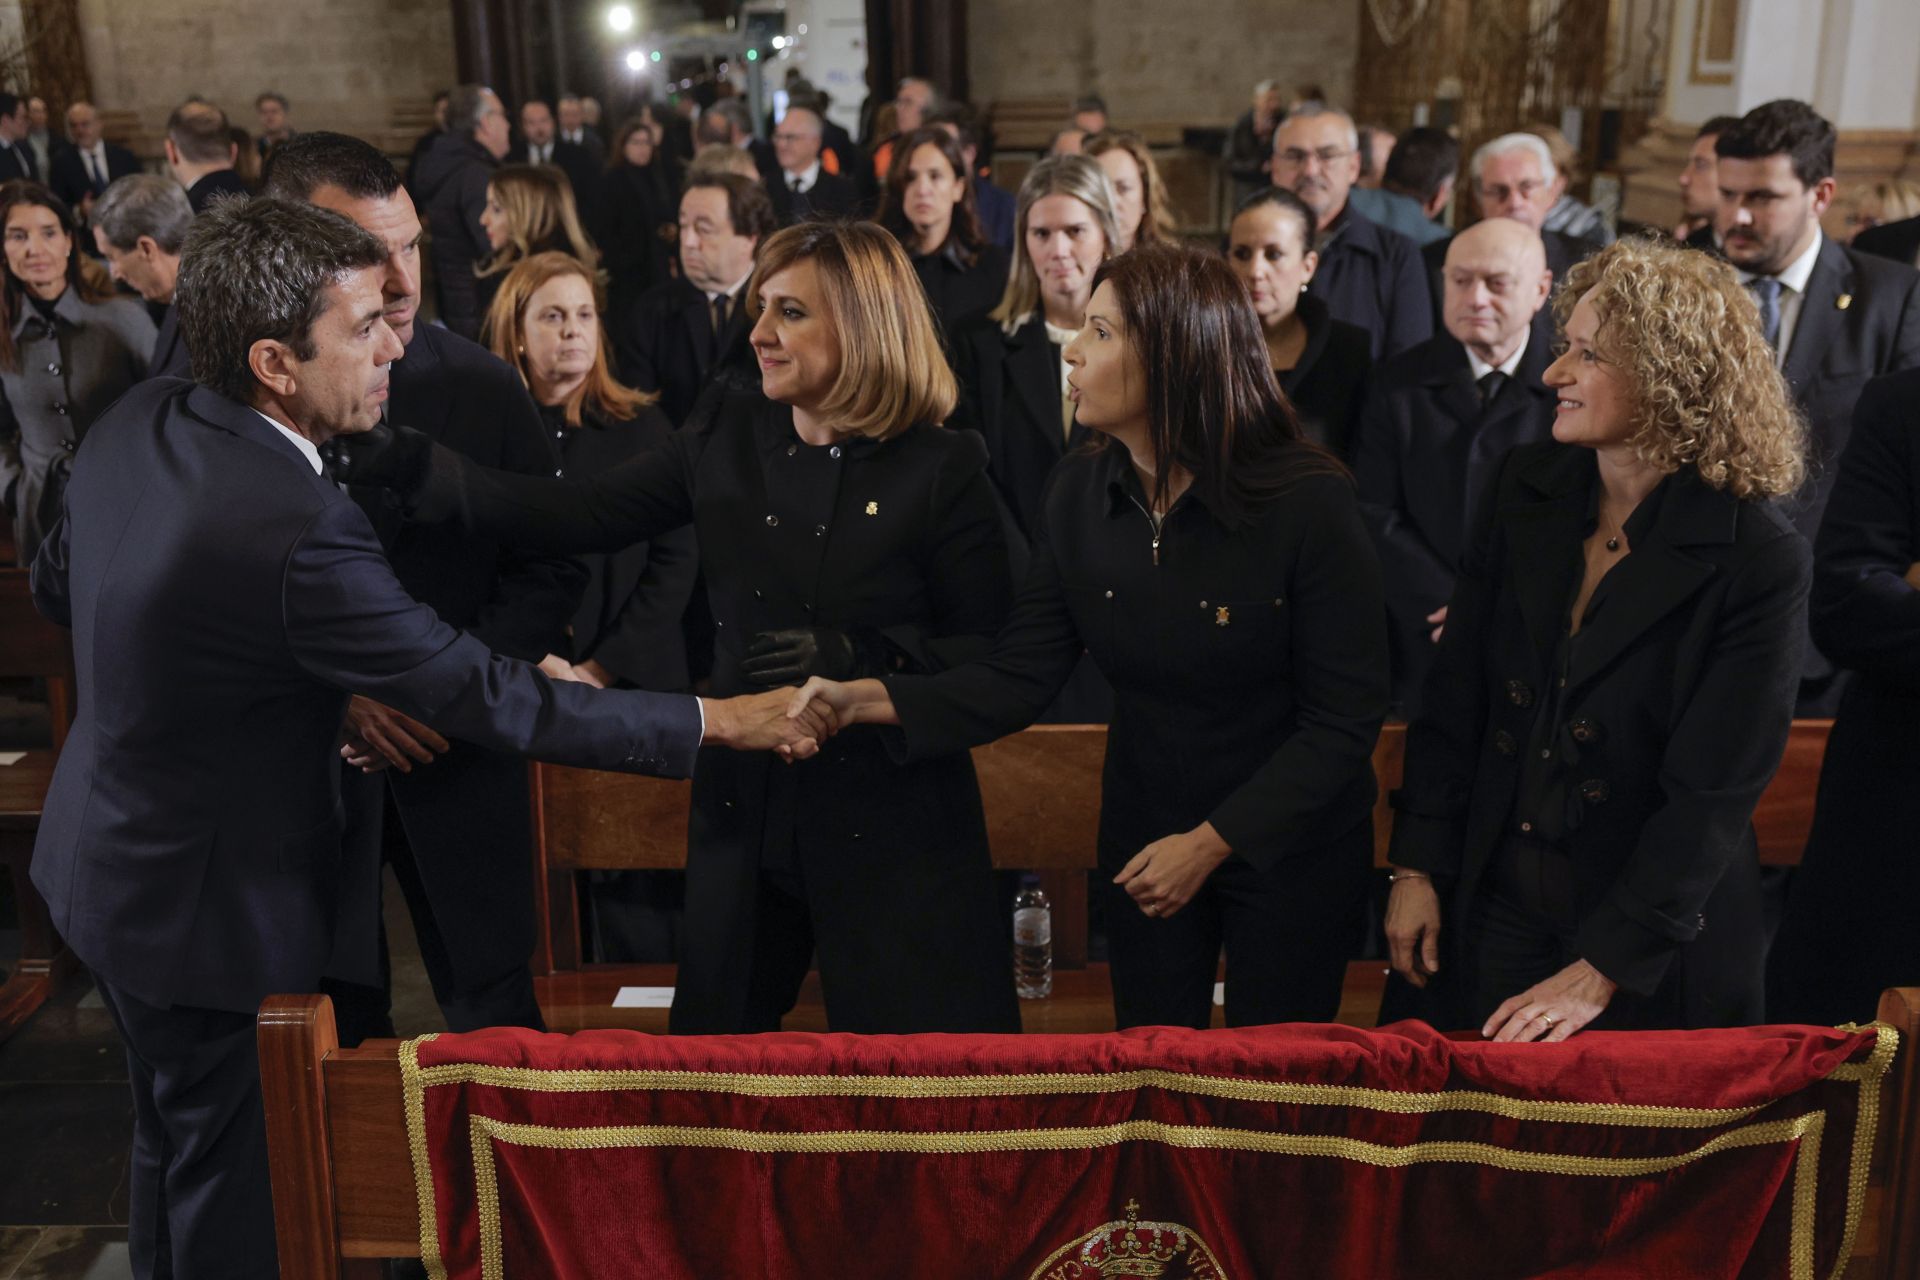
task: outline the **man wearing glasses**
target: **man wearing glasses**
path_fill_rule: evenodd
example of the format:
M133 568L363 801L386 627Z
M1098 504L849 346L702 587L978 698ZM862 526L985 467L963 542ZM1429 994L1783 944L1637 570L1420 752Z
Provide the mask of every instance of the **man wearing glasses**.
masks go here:
M1341 110L1306 103L1291 113L1274 132L1271 173L1275 184L1298 194L1316 214L1319 264L1307 290L1325 301L1334 319L1359 326L1371 334L1373 358L1378 361L1425 340L1432 334L1432 300L1418 248L1410 238L1374 223L1349 206L1348 194L1359 177L1358 131L1351 117Z

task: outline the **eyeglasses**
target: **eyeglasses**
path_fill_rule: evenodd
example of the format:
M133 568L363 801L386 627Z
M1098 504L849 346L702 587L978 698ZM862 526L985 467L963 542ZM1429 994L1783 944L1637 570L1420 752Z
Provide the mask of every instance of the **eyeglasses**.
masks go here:
M1322 167L1329 167L1354 153L1352 150L1329 146L1310 151L1294 148L1277 151L1274 155L1275 160L1293 168L1302 168L1311 160L1317 160Z

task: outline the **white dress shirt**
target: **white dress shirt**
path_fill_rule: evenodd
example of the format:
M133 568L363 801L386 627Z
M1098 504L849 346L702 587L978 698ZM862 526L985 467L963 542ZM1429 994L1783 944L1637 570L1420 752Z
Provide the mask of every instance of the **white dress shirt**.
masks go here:
M790 190L803 194L810 192L818 180L821 170L820 162L816 160L806 169L797 174L789 173L785 175L785 183Z
M1810 246L1776 275L1782 287L1779 301L1780 322L1775 360L1777 367L1783 366L1787 354L1790 350L1810 277L1818 258L1824 239L1823 234L1816 225L1815 234ZM1757 278L1755 273L1740 270L1738 274L1743 285Z
M1518 366L1526 351L1530 336L1530 331L1524 331L1522 340L1509 357L1497 366L1488 364L1469 348L1467 352L1473 379L1476 384L1490 372L1499 371L1509 379L1514 378Z
M276 420L254 408L254 412L281 434L295 445L311 465L316 474L325 474L322 462L317 446L307 438L300 435Z

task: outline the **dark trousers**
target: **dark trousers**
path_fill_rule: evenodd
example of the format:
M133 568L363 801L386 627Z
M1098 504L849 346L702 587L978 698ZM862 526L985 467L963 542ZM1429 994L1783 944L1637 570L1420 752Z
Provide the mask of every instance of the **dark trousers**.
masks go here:
M525 963L481 981L464 984L457 983L444 941L397 808L383 786L379 789L384 809L381 837L382 859L392 867L404 897L435 998L451 1031L462 1032L494 1026L510 1026L546 1030L534 991L530 966ZM376 987L330 979L322 980L322 991L332 998L342 1046L352 1047L369 1038L392 1038L396 1033L391 1017L391 962L383 921L378 936L380 985Z
M129 1251L135 1280L261 1280L278 1275L254 1017L244 1013L186 1007L155 1008L97 977L99 992L127 1049L135 1116L130 1178Z
M1192 901L1171 917L1147 917L1113 878L1119 867L1104 867L1095 880L1108 931L1116 1021L1121 1029L1152 1024L1206 1028L1211 1020L1213 988L1223 946L1226 957L1225 1014L1229 1026L1332 1021L1337 1014L1348 960L1358 954L1373 849L1370 819L1323 847L1283 859L1265 872L1238 858L1230 858L1212 874Z

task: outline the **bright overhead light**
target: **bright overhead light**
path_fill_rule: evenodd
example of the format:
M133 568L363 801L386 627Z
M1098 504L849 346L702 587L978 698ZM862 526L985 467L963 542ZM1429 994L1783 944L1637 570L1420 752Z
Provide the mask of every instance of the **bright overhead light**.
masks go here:
M635 24L635 13L631 6L624 4L615 4L606 12L606 21L609 29L616 33L624 33L632 30Z
M797 33L803 36L808 33L808 25L803 23L798 25L797 29Z
M625 56L625 65L629 71L638 72L645 68L647 59L644 52L640 50L632 50Z
M772 39L771 44L773 49L777 51L785 48L787 41L785 37L781 35L775 35Z

